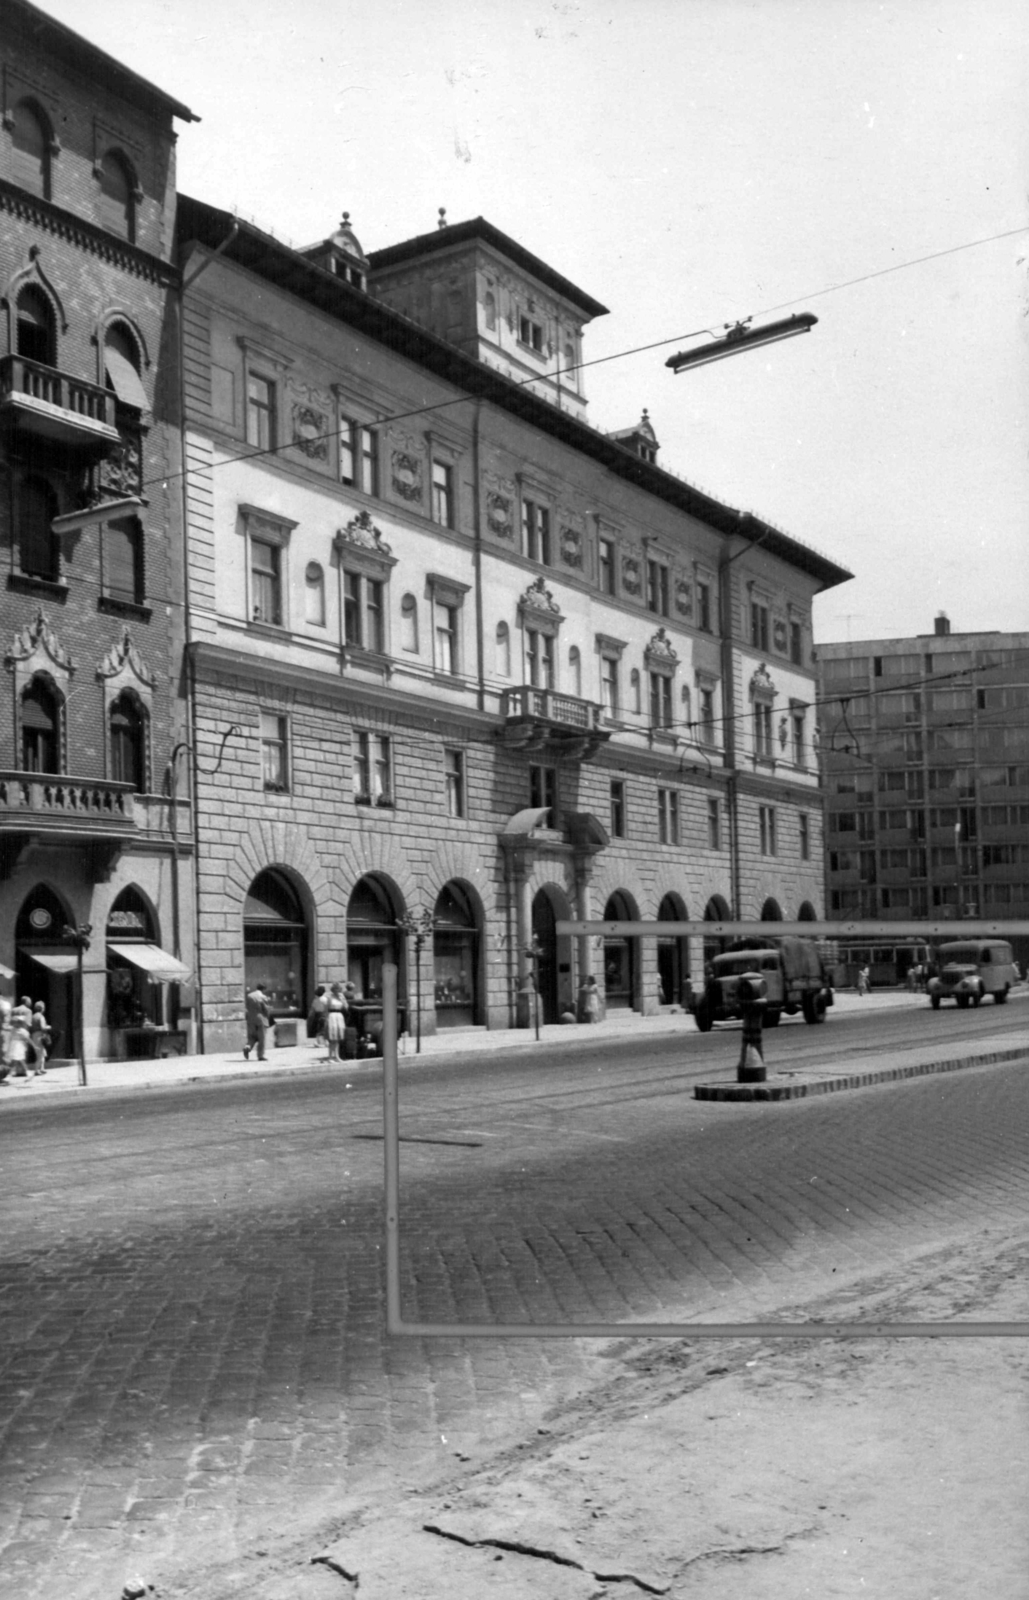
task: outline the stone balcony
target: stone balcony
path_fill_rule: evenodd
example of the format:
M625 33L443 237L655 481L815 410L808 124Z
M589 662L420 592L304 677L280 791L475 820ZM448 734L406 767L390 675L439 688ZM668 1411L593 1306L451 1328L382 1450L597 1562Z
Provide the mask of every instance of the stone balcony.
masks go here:
M0 877L8 877L35 846L54 846L86 851L95 882L107 877L126 841L137 836L136 793L130 784L20 771L0 771Z
M508 748L567 761L589 760L611 736L610 731L601 727L602 709L598 704L552 690L523 685L504 692L501 704L502 726L499 739Z
M0 416L13 422L21 431L62 444L106 451L120 442L115 416L115 393L108 389L19 355L8 355L0 360Z

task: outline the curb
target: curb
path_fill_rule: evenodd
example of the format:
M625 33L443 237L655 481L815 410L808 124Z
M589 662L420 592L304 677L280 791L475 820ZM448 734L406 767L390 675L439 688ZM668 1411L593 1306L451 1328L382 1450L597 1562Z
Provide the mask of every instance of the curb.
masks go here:
M694 1099L712 1102L776 1102L802 1098L979 1066L1012 1061L1029 1057L1029 1046L1025 1046L966 1056L943 1061L922 1062L909 1065L841 1076L802 1081L769 1081L746 1084L737 1083L695 1085Z

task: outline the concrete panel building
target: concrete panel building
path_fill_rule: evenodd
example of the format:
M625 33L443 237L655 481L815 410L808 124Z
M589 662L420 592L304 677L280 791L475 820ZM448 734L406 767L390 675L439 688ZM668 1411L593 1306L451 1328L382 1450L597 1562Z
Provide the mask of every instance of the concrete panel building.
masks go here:
M827 794L827 894L829 916L872 918L1024 918L1029 909L1029 633L955 633L942 613L930 633L909 638L879 639L819 645L818 660L822 753ZM1019 960L1029 958L1029 943L1015 940Z

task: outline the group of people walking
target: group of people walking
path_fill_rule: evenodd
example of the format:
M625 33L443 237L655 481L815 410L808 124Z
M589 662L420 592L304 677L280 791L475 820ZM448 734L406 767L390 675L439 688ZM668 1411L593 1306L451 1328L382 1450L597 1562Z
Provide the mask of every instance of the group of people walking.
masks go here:
M46 1063L51 1050L52 1036L42 1001L33 1002L30 997L24 995L16 1005L5 996L0 996L0 1084L5 1083L9 1077L26 1078L46 1074Z

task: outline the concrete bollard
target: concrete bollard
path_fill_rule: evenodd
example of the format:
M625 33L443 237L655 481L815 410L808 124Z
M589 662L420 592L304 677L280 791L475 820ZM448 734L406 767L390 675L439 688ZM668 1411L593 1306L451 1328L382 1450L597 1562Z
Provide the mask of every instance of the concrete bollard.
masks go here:
M765 1082L766 1074L762 1048L762 1026L764 1012L767 1006L767 983L757 972L740 975L737 991L742 1018L742 1036L741 1051L736 1080L741 1083Z

